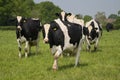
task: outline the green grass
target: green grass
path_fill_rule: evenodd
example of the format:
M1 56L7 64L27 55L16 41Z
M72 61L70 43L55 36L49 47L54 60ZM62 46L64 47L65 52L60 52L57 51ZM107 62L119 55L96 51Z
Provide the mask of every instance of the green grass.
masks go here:
M52 68L53 61L53 57L50 52L49 47L49 46L43 43L42 36L41 36L39 53L36 56L35 51L35 47L32 48L32 55L31 55L27 58L24 57L24 53L23 56L20 60L18 57L18 51L16 39L15 30L11 30L11 29L8 30L3 28L3 29L0 30L0 80L120 80L120 30L116 30L108 33L109 32L104 31L100 42L99 43L99 47L97 51L92 53L86 52L85 47L84 45L81 52L80 62L81 62L79 66L75 68L74 67L75 57L67 57L59 58L59 70L57 71L53 71Z

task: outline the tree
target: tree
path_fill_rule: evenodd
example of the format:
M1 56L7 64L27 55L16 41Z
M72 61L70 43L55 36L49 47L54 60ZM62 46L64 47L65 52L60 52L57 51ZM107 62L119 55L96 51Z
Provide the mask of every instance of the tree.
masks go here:
M29 17L30 15L30 13L34 6L34 4L33 0L0 0L0 25L4 26L7 25L11 25L11 22L10 24L9 20L11 17L16 17L18 15Z
M33 10L31 14L32 14L33 17L39 17L42 21L42 23L47 23L51 21L56 18L55 13L63 11L59 8L59 7L54 5L53 3L49 1L44 1L46 2L42 2L36 5Z
M106 24L106 19L105 12L97 12L96 16L95 14L95 19L99 22L101 22L99 23L103 25L101 26L105 26Z
M8 20L10 16L11 18L12 7L14 6L10 6L14 4L10 2L12 2L12 0L0 0L0 25L7 25L8 23L7 18Z
M84 18L83 18L85 23L91 20L93 18L91 16L87 15L85 15Z
M117 15L116 14L112 14L107 17L110 19L116 19L117 17Z
M118 16L120 16L120 9L118 12Z
M31 10L34 8L35 4L33 1L34 0L12 0L14 7L13 6L13 11L12 16L17 16L18 15L28 17L30 17Z
M117 20L113 23L116 29L120 29L120 16L119 16L115 19Z

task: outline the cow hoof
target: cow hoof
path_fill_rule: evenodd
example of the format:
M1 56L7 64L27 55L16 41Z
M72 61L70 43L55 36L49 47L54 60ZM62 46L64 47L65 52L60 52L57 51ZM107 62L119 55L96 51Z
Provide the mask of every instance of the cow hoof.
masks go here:
M57 71L59 69L57 68L53 68L53 71Z
M29 55L25 54L25 58L29 57L27 56Z
M58 70L58 67L55 65L54 64L52 68L54 71Z

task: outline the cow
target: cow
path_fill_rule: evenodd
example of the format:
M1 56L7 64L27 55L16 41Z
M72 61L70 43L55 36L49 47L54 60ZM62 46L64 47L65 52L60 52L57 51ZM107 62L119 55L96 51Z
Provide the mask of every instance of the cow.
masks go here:
M41 24L39 19L37 18L24 18L21 16L17 16L16 19L17 23L16 21L16 34L18 46L19 52L19 56L21 59L21 54L22 44L25 43L25 50L24 48L25 52L25 57L28 57L28 53L29 54L31 50L31 46L36 46L36 53L38 53L39 43L39 33L41 29Z
M114 29L113 26L113 24L111 23L107 23L106 25L106 29L108 33L109 31Z
M42 29L43 34L43 38L45 39L43 39L45 43L49 43L49 44L51 51L51 52L54 56L54 60L53 67L52 65L53 70L57 70L58 68L58 59L59 57L64 51L69 50L70 50L76 53L75 66L77 66L79 62L80 54L80 52L82 44L83 38L82 40L84 32L82 31L84 30L82 26L78 24L73 23L69 23L59 18L55 19L54 21L52 21L48 24L44 24L43 27L43 31Z
M84 20L83 19L79 19L76 17L77 16L71 13L67 13L64 11L63 11L59 13L56 13L56 16L59 17L60 20L63 21L64 21L77 24L82 25L80 26L84 27Z
M91 20L90 21L86 23L85 27L87 28L87 32L86 30L87 34L86 32L87 36L86 34L85 39L87 43L87 50L91 52L91 44L94 44L94 51L96 51L100 37L102 36L102 27L99 22L93 19Z

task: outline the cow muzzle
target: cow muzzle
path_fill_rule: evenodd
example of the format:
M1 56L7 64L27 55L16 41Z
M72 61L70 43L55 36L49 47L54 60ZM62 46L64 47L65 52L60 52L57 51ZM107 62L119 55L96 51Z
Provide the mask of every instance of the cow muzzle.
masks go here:
M22 30L21 26L17 26L17 30L20 31Z
M48 43L49 42L48 38L45 38L44 41L44 43Z
M88 35L88 40L92 40L93 39L89 36Z

